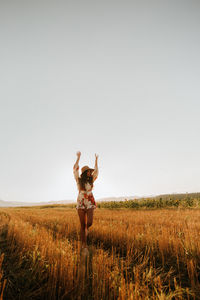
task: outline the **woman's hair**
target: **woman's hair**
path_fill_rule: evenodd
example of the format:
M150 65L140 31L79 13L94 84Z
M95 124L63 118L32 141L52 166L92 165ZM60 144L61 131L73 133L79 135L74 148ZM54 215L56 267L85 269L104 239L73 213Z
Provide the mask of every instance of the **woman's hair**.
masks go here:
M87 176L87 172L85 170L85 173L84 171L78 179L78 181L80 185L81 190L87 190L85 189L85 185L88 181L90 184L92 188L93 186L93 176Z

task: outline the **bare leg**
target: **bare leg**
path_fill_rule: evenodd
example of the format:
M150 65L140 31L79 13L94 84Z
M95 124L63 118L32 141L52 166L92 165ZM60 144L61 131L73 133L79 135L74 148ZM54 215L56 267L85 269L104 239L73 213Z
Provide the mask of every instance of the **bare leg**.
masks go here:
M86 211L83 209L78 209L78 213L80 221L81 227L80 234L81 238L82 248L86 247L87 245L87 234L86 236L87 232L86 219Z
M88 209L87 210L87 233L88 235L88 230L91 225L92 227L93 219L94 209L92 208Z

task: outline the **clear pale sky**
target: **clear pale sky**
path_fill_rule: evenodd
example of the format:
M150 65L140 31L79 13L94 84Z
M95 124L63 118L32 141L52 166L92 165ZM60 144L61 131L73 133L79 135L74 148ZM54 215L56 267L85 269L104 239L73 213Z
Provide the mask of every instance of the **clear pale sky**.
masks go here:
M4 1L0 0L0 170L0 200L25 201L76 200L78 193L72 170L76 159L76 152L81 151L80 169L84 164L94 168L95 153L99 154L99 177L95 183L93 192L96 199L106 197L130 196L135 195L139 196L166 193L189 192L200 192L200 117L200 1L173 0L103 1L59 1L35 1Z

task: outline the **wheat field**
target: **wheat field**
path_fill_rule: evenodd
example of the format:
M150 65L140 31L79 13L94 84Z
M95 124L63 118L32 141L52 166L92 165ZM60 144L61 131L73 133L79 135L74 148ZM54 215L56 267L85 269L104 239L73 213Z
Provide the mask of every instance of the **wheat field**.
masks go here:
M0 226L1 230L0 243L1 258L0 263L0 299L78 299L118 299L122 300L133 299L200 299L200 209L174 209L140 210L120 209L116 210L100 209L95 209L93 224L90 228L87 240L89 252L87 256L81 255L80 232L80 225L76 209L57 205L52 207L0 208Z

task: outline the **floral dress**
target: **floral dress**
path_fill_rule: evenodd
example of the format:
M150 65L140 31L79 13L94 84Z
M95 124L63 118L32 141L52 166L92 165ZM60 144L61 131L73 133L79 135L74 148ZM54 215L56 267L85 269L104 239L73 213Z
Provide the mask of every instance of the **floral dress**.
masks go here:
M74 177L77 183L77 187L79 191L79 193L77 199L77 204L76 209L85 209L94 208L94 210L97 206L92 191L92 187L88 181L85 185L85 189L87 190L81 190L80 187L78 180L79 176L79 168L78 164L75 164L73 168L73 171ZM97 179L98 175L98 168L95 168L92 175L93 175L93 182Z

